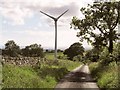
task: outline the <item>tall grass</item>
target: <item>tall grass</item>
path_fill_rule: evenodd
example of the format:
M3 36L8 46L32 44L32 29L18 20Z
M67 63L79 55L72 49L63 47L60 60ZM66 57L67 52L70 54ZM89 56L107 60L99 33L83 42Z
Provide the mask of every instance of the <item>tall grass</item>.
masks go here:
M46 53L45 56L45 58L50 60L54 60L54 53ZM59 52L58 51L57 56L59 60L59 57L63 57L64 58L65 57L63 53L64 52Z
M0 62L0 90L3 88L1 87L2 85L2 64ZM0 57L0 59L1 59L1 58Z
M58 82L59 82L61 78L63 78L65 74L66 74L73 69L80 65L80 63L67 60L58 60L58 62L56 63L52 60L48 60L44 63L41 63L33 67L29 66L18 66L10 64L5 64L3 67L3 87L6 88L54 88L57 83ZM52 53L51 55L53 55Z
M119 86L119 82L118 84L119 80L118 82L119 79L118 74L119 70L118 72L118 64L117 66L116 62L112 62L108 64L110 65L103 66L102 64L101 66L99 62L95 63L92 63L89 65L90 69L91 72L93 77L94 77L95 80L97 80L97 83L100 88L106 88L106 90L108 90L112 88L118 88Z
M100 54L99 60L96 60L99 62L92 63L88 66L90 66L90 68L92 75L94 78L95 79L97 80L97 84L98 84L100 88L106 88L108 90L112 88L117 88L117 90L120 86L120 63L119 59L120 49L119 51L120 47L120 43L116 43L118 44L114 44L113 53L111 54L109 53L107 48L104 48L102 52Z

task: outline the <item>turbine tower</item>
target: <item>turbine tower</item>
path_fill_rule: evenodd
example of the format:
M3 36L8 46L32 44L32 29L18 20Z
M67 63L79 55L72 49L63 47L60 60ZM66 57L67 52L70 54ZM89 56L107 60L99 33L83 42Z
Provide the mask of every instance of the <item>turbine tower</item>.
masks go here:
M55 21L55 53L54 57L56 61L57 59L57 22L60 17L65 14L68 10L67 10L64 12L56 18L41 11L40 12L47 16L51 18Z

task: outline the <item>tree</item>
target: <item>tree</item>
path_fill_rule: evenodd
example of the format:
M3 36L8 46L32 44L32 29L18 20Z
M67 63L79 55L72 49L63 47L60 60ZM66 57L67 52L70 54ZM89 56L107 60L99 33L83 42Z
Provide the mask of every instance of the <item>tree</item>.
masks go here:
M86 51L85 56L86 59L88 59L93 62L97 62L99 58L99 54L100 54L102 50L101 51L97 51L96 47L95 49L94 47L93 49Z
M57 49L57 52L63 52L63 50L59 49Z
M116 62L117 65L119 61L120 63L120 49L119 51L120 47L120 42L118 42L114 44L113 47L113 53L112 54L108 52L108 49L106 48L104 48L102 52L101 52L99 56L100 56L99 59L101 64L103 65L107 65L112 62Z
M82 42L84 39L91 43L92 43L92 44L95 48L99 49L104 46L108 47L109 53L112 53L113 51L113 42L117 40L118 38L118 34L115 29L118 24L119 22L120 24L120 1L118 2L103 2L95 3L92 5L88 5L88 7L86 8L81 8L81 12L83 13L84 17L83 19L78 19L77 17L73 17L71 24L71 28L74 27L74 29L78 29L81 31L77 34L78 38L79 36ZM98 32L100 33L96 33L96 30L100 31Z
M70 60L72 60L74 56L81 55L83 55L84 49L84 48L81 43L77 42L73 44L63 52L65 53L63 54L67 55Z
M78 61L83 62L83 57L80 55L75 56L73 57L73 61Z
M0 55L2 55L2 49L0 47Z
M28 56L39 57L44 57L43 48L41 48L41 45L35 44L31 44L30 46L26 46L23 50L22 48L22 53L24 56Z
M7 42L5 45L5 48L2 53L4 54L2 55L6 55L14 57L19 55L20 53L20 49L18 45L12 40L8 41Z

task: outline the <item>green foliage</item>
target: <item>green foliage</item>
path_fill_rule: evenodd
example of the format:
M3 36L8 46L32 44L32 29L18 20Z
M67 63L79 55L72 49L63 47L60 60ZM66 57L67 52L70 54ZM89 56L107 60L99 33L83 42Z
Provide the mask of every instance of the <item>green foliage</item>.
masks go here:
M56 50L52 50L46 49L46 53L54 53L55 51ZM63 52L63 50L59 49L57 49L58 54L59 52Z
M119 59L120 55L119 57L120 53L120 49L119 51L120 47L120 43L119 42L115 44L114 43L113 53L111 54L109 54L109 52L107 48L104 48L102 52L101 52L99 56L100 56L98 62L94 63L96 62L90 64L89 66L90 68L90 72L91 70L92 76L93 76L96 81L97 79L97 84L98 84L100 88L105 88L109 90L111 88L118 88L120 87L120 83L119 81L120 75L119 77L120 73L119 69L120 65L120 60L119 62L120 58Z
M0 55L2 55L2 49L0 47Z
M117 62L116 63L120 61L120 49L119 51L120 47L120 43L119 42L115 44L114 43L113 53L111 54L109 54L109 52L107 48L104 48L102 52L101 52L99 56L100 56L99 58L99 62L100 60L101 64L106 65L113 61Z
M110 45L108 47L109 53L112 53L113 51L113 42L117 40L118 38L118 34L115 29L120 20L120 2L102 2L104 3L99 2L97 3L92 4L94 5L87 5L89 6L85 8L81 8L81 12L83 13L84 17L83 19L78 19L77 17L73 17L71 24L71 27L74 27L74 29L78 29L81 31L77 33L77 36L80 37L81 41L85 40L84 39L91 43L94 47L99 49L100 48L103 46L105 46ZM96 30L99 30L99 33L96 33Z
M34 69L37 70L38 74L38 76L41 76L41 78L45 79L47 76L54 77L55 81L57 81L57 82L62 78L63 78L64 75L68 73L68 71L65 67L61 67L53 66L45 65L39 69Z
M46 55L45 56L47 65L52 66L50 65L55 65L59 67L66 67L68 70L69 71L75 68L75 67L80 65L81 63L78 61L74 62L67 59L65 55L64 57L64 54L60 52L59 51L58 56L62 56L64 58L60 59L58 57L58 63L54 63L53 59L54 61L54 53L46 53Z
M2 64L0 62L0 81L2 81ZM2 86L2 82L0 82L0 90L1 90ZM0 58L0 60L1 60L1 59Z
M14 57L19 55L20 53L20 49L18 45L12 40L8 41L5 45L5 49L3 51L2 49L2 54L5 55L11 56Z
M78 61L82 62L83 60L82 56L80 55L75 56L73 57L73 61Z
M50 60L54 60L54 51L53 53L49 52L46 52L45 54L45 58ZM62 52L58 52L57 54L57 58L60 59L66 59L66 57Z
M98 62L94 63L92 63L89 65L90 69L91 72L93 77L94 77L95 80L97 80L97 83L100 88L105 88L109 90L111 88L118 88L119 86L118 79L119 81L118 72L118 67L116 63L114 62L108 63L110 64L105 66L103 65L102 65Z
M58 48L57 52L63 52L63 50L59 49Z
M74 62L72 61L65 59L67 60L62 59L60 60L59 61L58 67L59 66L60 67L64 67L68 69L68 71L70 71L79 66L83 63L79 62L76 62L78 61Z
M118 88L118 67L115 62L113 62L109 64L107 68L105 68L105 69L101 75L101 76L98 81L98 85L102 87L103 88ZM109 78L108 79L108 77L109 77Z
M88 59L93 62L97 62L97 61L99 58L99 54L102 50L103 49L99 50L96 48L94 48L91 50L86 51L85 56L86 59Z
M44 57L43 48L40 47L42 46L37 44L34 44L27 46L23 49L22 50L22 55L24 56L37 57L42 57L43 58Z
M77 42L73 44L69 47L69 48L64 51L64 54L67 55L70 60L72 60L74 56L81 55L82 57L84 50L84 48L81 43Z
M17 57L23 55L21 56L34 57L42 57L43 58L44 57L43 48L41 48L41 45L36 44L32 44L28 46L24 47L26 48L20 49L20 47L12 40L8 41L5 45L5 49L2 49L2 55L5 55L13 57Z
M97 73L98 73L103 69L99 68L100 66L101 65L97 62L93 62L89 64L89 67L93 78L96 80L100 77L99 76Z
M56 51L47 49L46 50L45 52L48 53L54 53Z
M3 87L6 88L24 88L24 87L28 88L37 87L35 88L40 87L41 80L39 76L37 76L37 74L31 67L27 67L26 65L26 67L22 67L11 65L4 65L3 70Z
M45 59L47 60L43 62L36 65L32 67L28 66L20 66L5 64L3 67L3 87L6 88L54 88L58 81L66 74L70 71L74 69L75 68L80 65L80 63L67 60L60 60L56 63L52 60ZM54 55L54 53L50 54L53 55Z
M114 46L113 53L112 54L116 62L120 62L120 42L116 43Z
M54 58L54 53L45 53L45 58L51 60L55 59Z

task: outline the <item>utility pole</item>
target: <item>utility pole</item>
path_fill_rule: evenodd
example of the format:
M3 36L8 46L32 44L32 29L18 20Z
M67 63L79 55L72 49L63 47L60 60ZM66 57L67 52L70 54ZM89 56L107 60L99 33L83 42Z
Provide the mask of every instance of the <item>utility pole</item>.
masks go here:
M57 22L59 18L65 14L68 10L67 10L64 12L56 18L41 11L40 12L47 16L51 18L55 21L55 50L54 59L57 60Z

